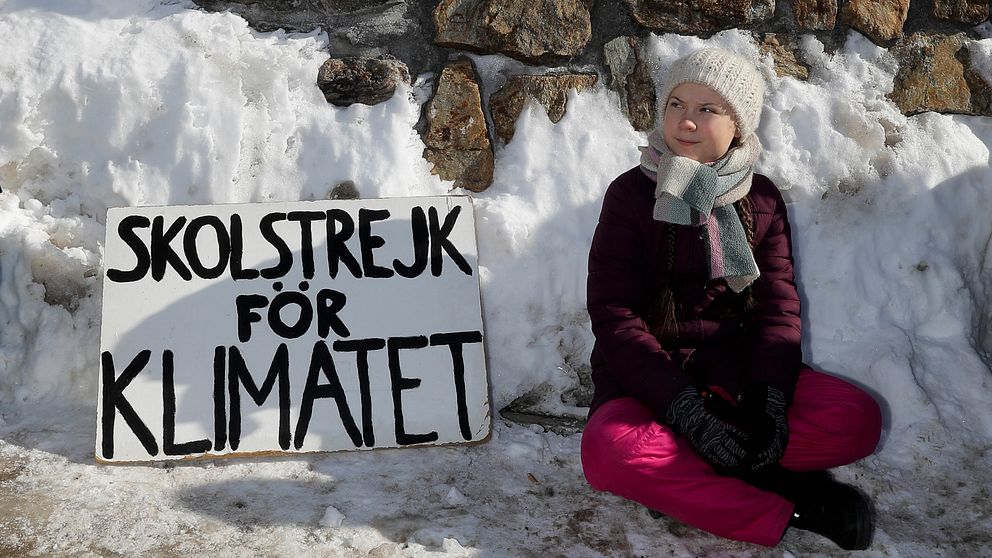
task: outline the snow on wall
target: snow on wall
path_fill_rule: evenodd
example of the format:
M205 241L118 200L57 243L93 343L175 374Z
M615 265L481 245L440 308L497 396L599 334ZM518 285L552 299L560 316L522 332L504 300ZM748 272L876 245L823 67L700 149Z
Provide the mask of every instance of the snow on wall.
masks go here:
M96 402L104 212L114 205L245 202L324 198L335 184L351 179L363 197L445 194L451 185L430 174L414 127L423 98L414 89L402 90L383 105L336 108L325 103L313 80L326 55L323 34L256 33L234 14L212 14L148 0L142 2L51 2L44 12L17 1L4 4L0 25L6 54L0 60L0 379L0 413L7 422L43 417L37 409L53 405L89 417ZM761 60L770 85L759 134L766 150L758 168L788 192L805 312L806 358L811 364L861 383L886 401L889 433L881 456L898 461L928 450L919 440L941 435L956 444L986 448L992 439L992 324L992 174L989 169L990 120L929 114L905 118L887 98L896 68L889 53L853 33L842 49L829 54L814 37L804 37L803 48L813 67L808 83L774 76L770 59ZM497 152L494 186L475 197L490 371L496 408L534 391L548 411L582 413L559 401L587 360L592 341L584 308L586 255L605 188L613 177L635 165L644 138L621 117L616 96L602 87L570 97L567 115L555 125L533 104L522 113L513 141ZM747 34L727 31L707 40L670 35L652 37L649 53L659 73L678 56L707 43L759 57ZM992 39L971 48L980 68L992 67ZM478 57L484 77L499 74L500 57Z

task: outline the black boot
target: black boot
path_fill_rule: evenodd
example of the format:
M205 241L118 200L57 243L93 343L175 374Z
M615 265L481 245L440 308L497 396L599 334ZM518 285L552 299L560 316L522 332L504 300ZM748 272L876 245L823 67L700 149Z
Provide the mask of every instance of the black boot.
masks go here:
M862 550L868 548L873 536L874 513L867 497L855 488L833 480L828 471L816 471L800 472L788 470L777 463L757 471L741 475L741 479L756 487L779 495L795 504L794 513L789 526L818 533L830 539L844 550Z
M866 496L854 487L837 482L832 481L825 491L798 498L789 526L817 533L830 539L841 548L847 550L864 550L870 546L874 532L874 513L870 502Z

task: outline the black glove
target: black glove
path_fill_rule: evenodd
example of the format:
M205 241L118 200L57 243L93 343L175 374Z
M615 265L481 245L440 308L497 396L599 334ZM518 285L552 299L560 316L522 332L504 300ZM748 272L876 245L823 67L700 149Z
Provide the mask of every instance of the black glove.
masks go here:
M786 400L782 391L766 384L751 384L741 393L740 400L741 427L750 435L750 444L746 461L748 470L757 470L779 461L784 454L789 437L789 430L786 413Z
M722 471L732 471L737 469L745 459L750 442L744 431L734 424L717 416L708 405L698 389L691 385L681 389L666 410L666 422L676 433L685 437L698 454Z

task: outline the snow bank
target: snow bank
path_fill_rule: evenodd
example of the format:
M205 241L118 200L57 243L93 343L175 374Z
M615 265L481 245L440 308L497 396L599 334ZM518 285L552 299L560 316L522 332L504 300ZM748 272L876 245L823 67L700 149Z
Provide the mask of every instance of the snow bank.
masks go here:
M106 207L117 205L247 202L324 198L336 184L350 179L364 197L444 194L451 186L430 174L414 125L426 96L420 84L375 107L327 105L314 83L326 40L322 34L255 33L235 15L202 13L187 2L140 0L0 1L0 409L0 524L0 553L32 555L498 556L535 555L765 555L766 551L709 536L671 520L652 520L639 506L585 486L579 462L579 439L496 421L492 441L479 446L126 467L104 467L92 463ZM833 54L811 36L801 42L812 68L809 82L774 77L770 59L762 59L769 89L759 134L766 150L759 169L787 191L805 313L806 360L817 367L852 379L876 393L886 408L888 434L880 454L837 473L868 491L880 509L876 556L988 555L989 449L992 445L992 173L989 169L990 119L926 114L907 119L887 99L896 65L887 52L854 34ZM644 138L621 117L616 96L601 86L571 97L565 118L553 125L535 104L523 111L512 142L497 149L494 185L475 198L490 371L496 409L520 397L548 412L583 414L574 402L592 342L584 307L585 260L603 194L611 178L636 164ZM707 43L758 56L748 35L727 31L707 40L668 35L651 38L650 57L659 75L678 56ZM778 549L786 556L821 555L829 546L816 536L790 530ZM490 90L520 64L497 56L474 57ZM981 75L992 80L992 38L971 45Z
M323 34L255 33L237 15L200 13L184 3L61 1L39 9L26 2L6 2L0 24L5 54L0 65L0 407L7 422L44 421L48 406L68 409L77 419L89 420L95 399L105 210L114 205L245 202L323 198L339 181L352 180L363 197L442 194L451 187L430 174L414 126L424 97L415 89L401 90L386 104L337 108L325 103L313 80L325 57ZM989 411L992 295L989 150L992 128L987 119L927 114L906 118L886 99L897 67L889 54L854 33L840 50L830 54L811 36L801 43L812 68L809 82L775 77L769 57L762 60L770 87L759 134L767 151L758 168L788 192L805 310L808 361L867 386L887 403L890 433L881 457L898 461L932 449L919 440L938 435L954 447L987 446L992 436L992 415ZM525 394L547 411L582 413L565 394L577 386L592 344L584 305L586 255L605 187L613 177L637 163L636 147L646 140L621 117L616 96L601 86L570 98L567 115L554 125L535 104L524 110L511 143L498 149L494 185L475 197L488 348L496 409ZM652 37L649 53L658 73L680 55L705 44L720 45L753 57L758 54L748 35L730 30L708 40L670 35ZM496 57L476 58L490 81L512 63ZM992 66L992 43L986 39L971 49L984 73Z
M206 14L178 4L164 5L148 1L141 4L53 2L44 11L10 1L0 25L5 44L0 83L0 226L0 386L5 415L21 410L8 402L25 402L28 410L40 401L90 407L95 397L99 335L103 220L109 206L246 202L325 198L336 183L351 179L363 197L442 194L447 190L421 157L423 147L413 128L420 111L405 92L374 108L361 105L339 110L328 105L314 83L317 70L327 56L322 35L257 34L234 14Z

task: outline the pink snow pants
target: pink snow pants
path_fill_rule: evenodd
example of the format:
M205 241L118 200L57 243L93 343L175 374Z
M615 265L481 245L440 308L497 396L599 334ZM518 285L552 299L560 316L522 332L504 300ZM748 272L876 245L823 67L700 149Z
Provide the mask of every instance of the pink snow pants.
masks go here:
M649 409L632 397L607 401L593 414L582 433L581 456L585 478L594 489L613 493L696 527L725 538L771 546L779 542L793 511L793 504L777 494L760 490L734 477L719 475L681 437L677 438L667 426L657 423ZM844 380L806 368L799 375L793 403L788 412L790 438L781 465L795 471L821 470L851 463L871 454L876 448L881 432L881 415L879 406L872 396Z

